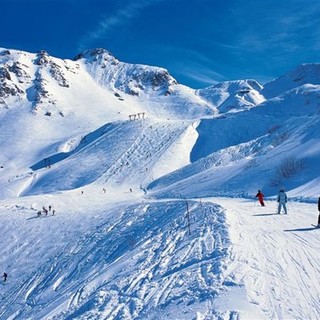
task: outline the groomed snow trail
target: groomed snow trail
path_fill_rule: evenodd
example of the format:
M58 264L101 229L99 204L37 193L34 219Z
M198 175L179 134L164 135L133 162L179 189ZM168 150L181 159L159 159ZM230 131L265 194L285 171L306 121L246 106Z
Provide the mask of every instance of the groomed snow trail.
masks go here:
M289 215L277 215L277 203L273 201L266 201L266 207L261 207L251 200L227 199L213 200L226 208L227 222L229 223L231 244L231 260L226 273L233 278L235 282L245 286L249 302L256 305L268 319L297 319L310 320L320 319L320 229L316 229L312 226L317 220L317 206L314 204L288 203Z

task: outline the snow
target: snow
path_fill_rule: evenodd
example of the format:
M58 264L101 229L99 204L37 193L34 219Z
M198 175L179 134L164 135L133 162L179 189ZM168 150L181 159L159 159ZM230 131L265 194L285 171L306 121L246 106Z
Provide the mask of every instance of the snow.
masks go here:
M295 69L268 83L264 85L262 92L263 95L269 99L277 96L285 92L301 86L306 84L310 84L319 85L320 83L320 64L316 63L307 63L296 67Z
M318 219L314 204L292 202L288 204L289 212L287 216L276 214L276 203L272 200L266 201L266 207L260 207L253 200L220 198L210 198L203 202L189 200L189 206L191 235L188 230L186 216L186 202L182 200L146 201L129 192L105 194L100 190L90 189L83 192L75 191L57 195L21 198L1 203L1 218L3 222L2 239L3 249L1 264L5 270L10 270L8 279L1 294L1 317L8 318L18 312L20 318L75 318L84 319L89 317L104 318L156 318L161 317L179 319L193 318L197 314L199 319L224 317L235 314L244 319L289 319L315 319L319 312L319 253L319 231L310 225ZM56 215L37 218L31 206L39 208L50 203L56 210Z
M153 168L153 176L154 180L155 180L171 172L179 169L189 164L190 164L190 154L193 147L199 135L195 129L196 129L199 123L195 122L188 127L182 134L180 138L176 140L164 154L161 159L157 162Z
M265 101L264 96L260 94L262 87L259 83L254 80L241 80L239 81L229 81L223 82L207 88L198 90L197 94L205 99L215 106L221 113L238 112L255 106Z
M288 203L288 215L276 215L277 202L273 201L266 201L266 207L260 207L251 200L233 201L227 199L219 200L219 204L227 207L227 214L231 241L234 245L231 251L232 262L228 266L227 273L234 274L235 269L234 281L245 284L249 301L259 307L269 319L317 319L319 312L319 306L317 302L320 298L319 267L318 261L319 231L311 225L317 223L317 211L315 205L292 202Z
M73 61L54 58L42 52L34 54L13 50L0 49L0 64L10 76L10 80L0 72L0 87L20 88L19 92L8 91L0 99L0 208L2 253L0 257L1 273L8 272L8 280L0 282L0 319L280 319L319 319L320 282L319 230L314 227L318 217L316 202L319 196L320 178L319 164L320 150L318 65L306 65L262 87L254 80L229 81L198 91L177 83L165 69L120 62L104 49L89 50ZM278 215L275 197L280 187L284 186L289 197L288 215ZM266 195L264 207L260 207L254 196L259 188ZM50 205L51 210L38 216L37 212ZM129 115L141 115L131 122ZM13 68L18 61L20 70Z

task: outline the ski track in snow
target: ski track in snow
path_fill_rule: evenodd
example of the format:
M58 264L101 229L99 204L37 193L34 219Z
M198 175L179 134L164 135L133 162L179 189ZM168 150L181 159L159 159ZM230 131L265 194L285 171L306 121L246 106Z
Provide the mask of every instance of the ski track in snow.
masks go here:
M105 213L106 217L103 223L86 233L73 243L68 243L47 260L39 261L39 266L10 288L6 295L2 295L0 317L5 318L24 319L28 318L45 319L87 319L91 317L98 319L124 319L153 318L159 316L168 306L183 304L185 308L181 320L192 313L194 303L213 300L222 288L222 280L223 260L227 258L227 250L229 243L225 223L224 214L218 206L210 203L189 202L190 225L191 235L187 225L185 201L167 201L163 202L149 202L132 205L124 210L119 207L117 213L111 212ZM206 316L214 317L216 311L204 308ZM177 314L168 312L167 318L177 318ZM38 222L49 220L39 218Z
M254 206L252 201L241 200L219 199L218 203L227 208L227 220L229 224L232 245L230 254L232 262L228 266L226 273L231 275L235 282L244 284L247 289L248 298L251 303L257 305L268 319L320 319L320 282L319 278L320 270L319 255L320 231L310 225L317 220L317 216L314 205L295 203L289 203L289 215L277 215L277 203L273 201L267 202L266 207Z
M4 248L1 260L3 264L11 261L9 281L2 286L0 314L0 319L210 319L319 319L320 283L318 277L320 270L318 248L320 243L318 230L311 226L316 218L313 204L289 202L289 215L277 215L275 201L266 201L266 207L261 207L251 200L219 198L208 198L205 202L197 200L148 200L137 198L138 202L129 201L102 209L97 206L93 217L87 216L86 211L72 214L63 213L55 217L34 218L35 211L28 208L25 198L20 198L21 205L3 205L1 211L5 224L3 231L4 237L14 228L21 231L12 234L3 242ZM78 196L88 206L92 195L88 194L87 200ZM187 216L187 202L190 216L190 235ZM96 199L106 197L101 193ZM50 239L41 238L46 233Z
M45 168L39 170L30 177L29 173L14 179L23 179L27 178L24 189L20 190L20 195L40 194L44 192L49 193L59 190L67 190L81 187L91 182L99 181L107 186L122 183L136 187L136 181L140 181L138 188L145 186L154 179L152 171L152 168L165 152L172 144L186 129L192 123L187 121L169 123L160 121L155 123L146 121L131 122L115 124L112 129L105 132L98 132L97 137L84 146L80 146L77 150L66 158L62 158L63 161L51 165L49 169Z

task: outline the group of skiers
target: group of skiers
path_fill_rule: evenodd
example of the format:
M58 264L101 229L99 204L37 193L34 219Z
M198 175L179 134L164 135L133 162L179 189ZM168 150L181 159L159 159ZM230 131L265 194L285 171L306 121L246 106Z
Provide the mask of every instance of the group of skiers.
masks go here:
M49 211L51 213L53 214L51 215L55 215L55 210L51 208L53 207L50 204L48 208L48 210L44 205L42 208L42 212L40 209L37 213L38 216L41 216L42 214L42 213L47 216L48 216Z
M284 212L286 215L287 213L287 209L286 204L288 199L286 194L284 188L281 188L279 192L277 197L278 207L277 213L280 214L281 212L282 207ZM262 205L260 206L265 206L264 201L264 195L259 189L258 192L255 197L258 198L259 202ZM318 218L318 222L317 227L320 227L320 198L319 196L318 203L318 211L319 213Z
M287 210L286 206L287 200L287 196L284 189L282 187L279 192L277 197L278 207L278 212L276 213L280 214L281 212L281 208L283 208L285 214L287 214ZM259 189L258 192L256 195L261 205L261 206L265 206L264 201L264 195Z
M51 215L55 215L55 210L51 208L53 207L50 205L49 204L48 209L44 206L42 208L42 212L40 209L37 213L38 216L41 216L42 214L42 213L47 216L50 211L53 214ZM2 278L3 276L3 281L6 282L8 275L6 272L4 272Z

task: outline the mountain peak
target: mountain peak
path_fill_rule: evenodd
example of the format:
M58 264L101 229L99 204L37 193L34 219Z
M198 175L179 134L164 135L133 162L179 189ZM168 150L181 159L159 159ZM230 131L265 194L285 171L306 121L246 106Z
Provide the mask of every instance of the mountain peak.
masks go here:
M255 106L259 104L265 100L263 96L260 93L262 87L256 80L250 79L243 80L226 81L218 83L214 85L197 91L198 95L206 100L219 109L219 112L232 112L244 110Z
M298 66L292 70L264 85L262 92L265 97L269 99L279 95L285 92L306 84L320 85L320 63L306 63Z
M76 61L81 59L85 59L91 61L95 61L102 58L105 60L117 60L109 51L103 48L92 48L94 49L89 49L82 52L76 56L73 60Z

